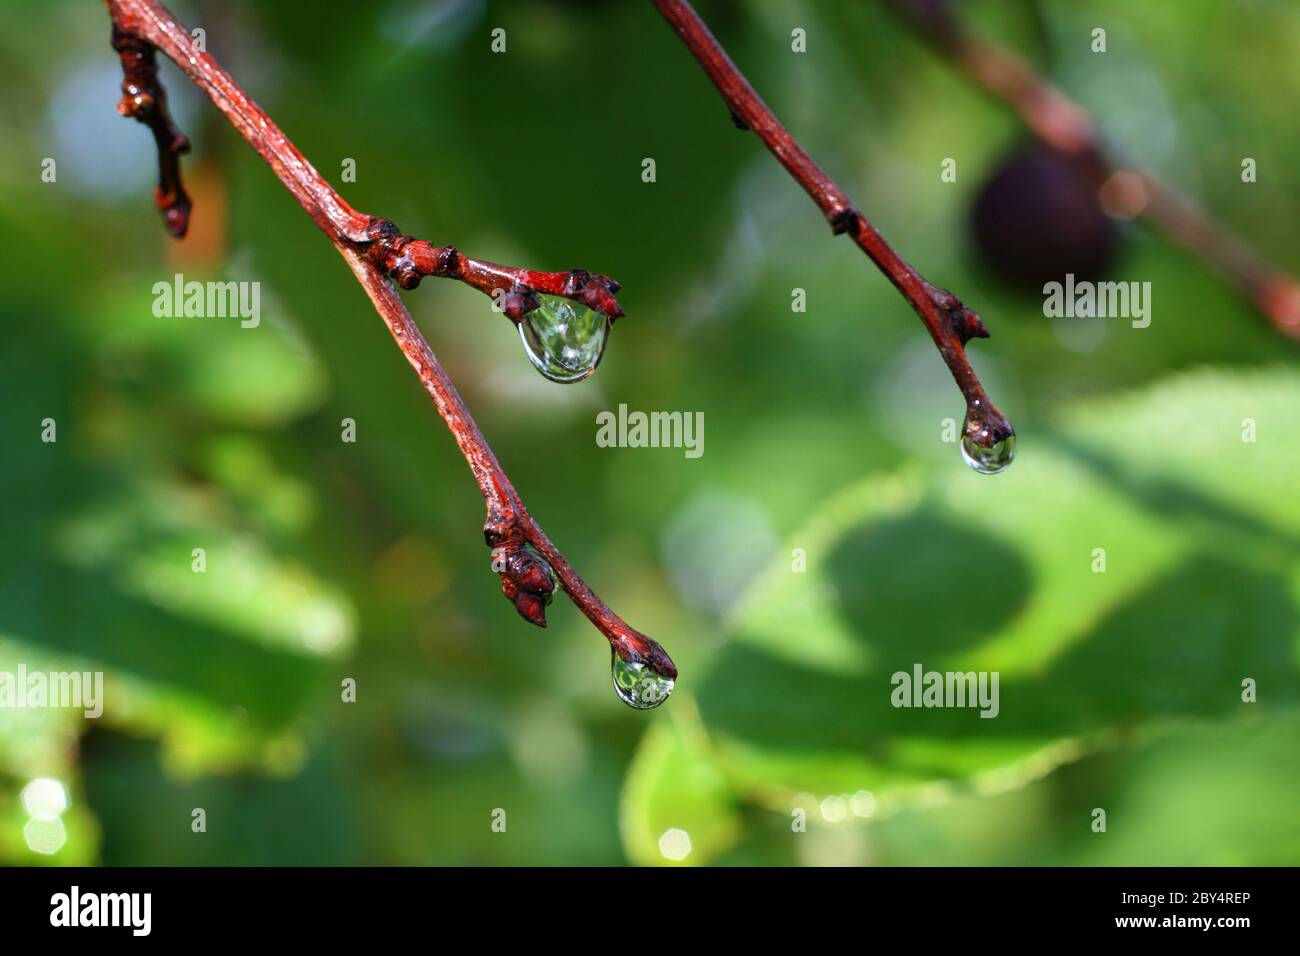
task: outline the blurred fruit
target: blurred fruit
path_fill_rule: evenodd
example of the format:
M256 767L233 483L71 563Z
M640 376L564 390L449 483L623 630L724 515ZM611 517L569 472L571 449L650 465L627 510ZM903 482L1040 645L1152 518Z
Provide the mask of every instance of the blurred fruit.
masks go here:
M973 208L971 225L974 242L991 270L1010 283L1038 292L1046 282L1061 281L1068 272L1077 280L1094 279L1104 274L1114 262L1118 246L1116 226L1101 208L1095 176L1088 158L1036 145L1020 148L1003 161L980 191Z

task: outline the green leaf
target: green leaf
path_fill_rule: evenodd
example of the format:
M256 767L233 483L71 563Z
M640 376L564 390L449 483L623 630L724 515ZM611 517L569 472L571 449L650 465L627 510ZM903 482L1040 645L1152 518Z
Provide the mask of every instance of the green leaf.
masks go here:
M1244 714L1286 714L1300 698L1297 646L1300 633L1300 499L1294 489L1300 422L1284 410L1300 408L1300 375L1281 371L1245 374L1203 372L1175 378L1145 392L1077 406L1051 427L1021 430L1021 458L1006 474L986 479L954 463L929 477L918 471L866 479L822 506L787 543L807 553L806 573L782 560L757 582L734 616L734 640L720 647L696 687L703 728L690 761L708 760L740 799L782 813L830 795L870 792L873 817L933 798L936 787L974 787L985 793L1012 789L1138 729L1184 720L1230 721ZM998 672L1000 709L990 720L973 708L905 708L893 706L891 676L919 665L926 671ZM642 817L664 822L663 808L683 799L666 768L649 781L633 779L624 798ZM661 730L647 736L639 761L669 760ZM1269 687L1259 704L1242 704L1241 681L1248 676ZM1257 442L1243 441L1243 419L1255 418Z
M707 861L730 847L740 832L737 802L725 778L712 758L693 702L686 694L674 696L672 720L660 719L646 735L627 776L621 811L621 829L629 857L637 864L692 864Z

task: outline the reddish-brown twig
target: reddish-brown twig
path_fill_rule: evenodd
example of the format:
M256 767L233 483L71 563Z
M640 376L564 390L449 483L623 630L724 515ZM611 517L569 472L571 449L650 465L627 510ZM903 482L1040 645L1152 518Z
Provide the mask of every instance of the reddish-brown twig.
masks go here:
M621 286L608 276L577 269L561 272L541 272L496 264L462 255L454 246L437 247L427 241L402 235L390 220L372 220L367 233L374 240L368 250L372 260L405 289L414 289L425 276L447 277L457 279L493 297L502 311L515 322L540 305L537 293L569 298L583 303L613 320L624 314L614 296Z
M132 38L132 48L151 59L154 47L176 62L268 163L292 195L330 239L351 268L447 424L484 495L488 509L483 535L493 551L493 568L501 575L503 591L526 619L545 627L544 607L555 585L529 552L531 547L549 563L559 584L625 661L642 662L666 677L677 677L674 663L659 644L627 625L586 585L532 517L487 444L469 412L386 276L391 274L405 285L414 285L421 275L442 275L463 280L487 293L501 288L524 298L516 304L516 319L527 310L527 298L534 292L568 296L612 316L622 314L611 294L619 287L605 277L578 270L565 273L539 273L480 262L461 255L450 247L439 249L403 236L390 222L354 211L300 153L275 124L206 51L196 49L187 30L156 0L106 0L116 37Z
M157 65L154 47L119 29L115 22L112 33L112 45L119 55L123 69L122 96L116 108L121 115L134 118L149 127L154 137L158 152L159 182L155 192L155 202L162 213L168 233L180 239L187 232L191 202L182 182L179 157L190 150L189 139L175 127L167 107L165 93L157 77Z
M656 6L687 46L722 95L738 128L754 131L770 151L821 210L836 234L848 234L896 287L921 318L967 402L966 434L976 444L989 447L1015 434L1010 423L992 404L965 354L965 344L972 338L990 335L979 316L963 305L956 295L931 285L900 257L858 209L844 191L817 165L782 125L744 77L689 3L684 0L654 0Z
M1282 333L1300 339L1300 281L1260 258L1252 249L1185 198L1150 173L1124 168L1109 157L1097 138L1095 127L1085 110L1034 70L1028 62L1009 50L965 32L950 9L910 0L886 0L921 36L984 91L1012 107L1029 131L1042 143L1054 149L1081 157L1096 182L1106 211L1126 219L1141 216L1149 220L1173 242L1208 263L1235 284Z

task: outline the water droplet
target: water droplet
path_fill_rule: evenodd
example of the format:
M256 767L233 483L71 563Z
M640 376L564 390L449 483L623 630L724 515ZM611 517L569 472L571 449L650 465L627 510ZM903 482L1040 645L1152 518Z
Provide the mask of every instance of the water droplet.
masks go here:
M597 367L605 351L610 325L608 317L585 306L559 297L539 295L540 306L526 314L517 326L528 358L543 376L558 383L573 383L588 377Z
M1007 468L1016 456L1016 434L1010 422L984 398L977 396L969 401L960 445L963 458L968 466L980 474L990 475L999 473Z
M980 474L991 475L999 473L1006 469L1014 460L1016 452L1016 436L1012 433L1002 440L986 446L977 443L969 434L963 435L961 442L961 453L967 465Z
M625 662L616 652L612 652L612 677L615 690L622 701L636 709L651 709L660 705L671 693L675 683L673 679L665 677L655 672L644 662Z

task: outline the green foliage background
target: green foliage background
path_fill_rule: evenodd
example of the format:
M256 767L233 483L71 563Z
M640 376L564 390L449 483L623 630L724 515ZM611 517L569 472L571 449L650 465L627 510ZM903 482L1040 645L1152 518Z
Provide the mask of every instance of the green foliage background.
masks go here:
M104 669L106 715L0 710L0 863L665 863L658 838L671 827L691 834L690 863L1299 863L1300 381L1295 352L1212 274L1138 227L1111 278L1153 283L1153 324L1140 332L1114 320L1063 332L989 274L965 239L966 208L1000 156L1021 140L1014 121L938 62L872 2L702 4L702 12L768 102L908 259L982 312L994 335L972 357L1020 435L1021 460L1002 477L976 477L939 438L942 418L962 416L959 397L906 303L819 215L752 137L737 133L703 76L648 4L389 0L373 3L187 3L174 7L353 205L479 257L557 269L581 265L619 277L625 310L598 375L572 388L547 384L526 363L514 332L472 289L433 280L405 298L533 511L589 582L634 625L664 641L683 673L670 704L642 715L613 698L603 640L566 601L554 604L548 631L530 629L500 596L481 537L482 501L442 424L347 270L271 173L168 63L163 78L195 148L196 230L223 209L220 252L178 260L152 206L153 147L144 129L112 115L120 77L100 2L6 3L0 13L0 89L4 89L0 283L0 669ZM1298 268L1300 7L1266 0L1043 1L1041 23L1021 4L962 2L971 24L1032 55L1098 115L1111 142L1195 197L1277 262ZM1001 715L891 709L889 674L919 661L927 668L1000 671ZM262 282L262 324L153 317L151 286L175 274ZM595 447L595 412L617 407L705 412L705 454ZM68 787L67 842L51 857L28 849L19 792L37 776ZM1104 59L1087 51L1096 25L1109 30ZM958 183L939 182L940 159L958 159ZM1258 160L1259 183L1240 182L1241 157ZM808 54L790 53L792 27L807 29ZM1240 703L1242 678L1258 680L1259 703ZM190 573L191 548L206 548L208 573ZM494 26L507 29L508 53L489 52ZM358 442L339 442L341 418L357 420ZM342 678L358 680L357 703L339 702ZM208 832L190 833L193 807L207 809ZM1090 832L1094 807L1108 810L1108 833ZM58 421L58 443L39 442L45 417ZM656 158L657 183L640 182L642 158ZM57 159L58 182L40 182L44 157ZM790 312L794 287L807 290L808 312ZM1257 420L1258 442L1241 442L1242 419ZM357 182L340 184L343 159L356 159ZM1090 572L1095 547L1107 549L1107 573ZM493 809L508 811L507 833L490 831Z

